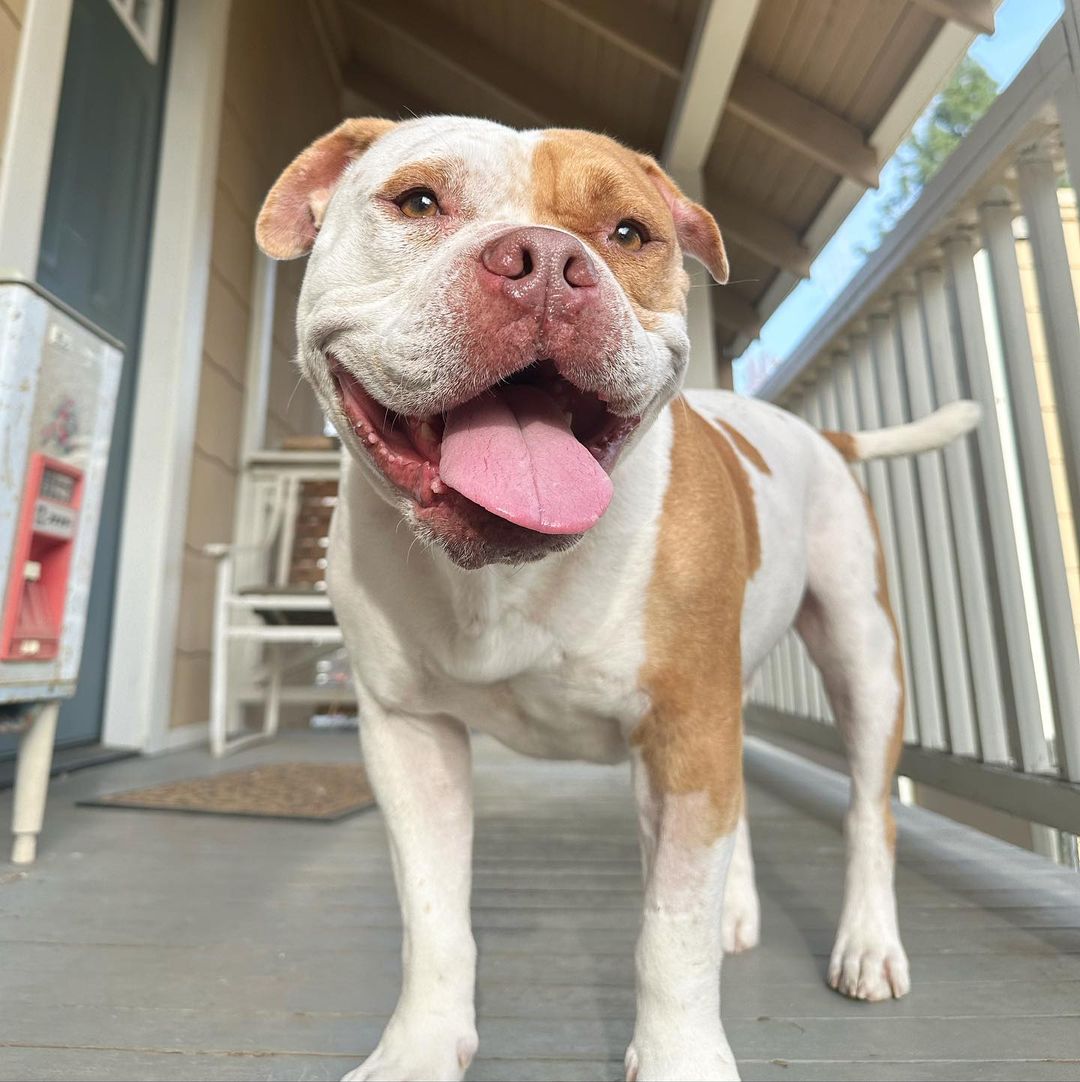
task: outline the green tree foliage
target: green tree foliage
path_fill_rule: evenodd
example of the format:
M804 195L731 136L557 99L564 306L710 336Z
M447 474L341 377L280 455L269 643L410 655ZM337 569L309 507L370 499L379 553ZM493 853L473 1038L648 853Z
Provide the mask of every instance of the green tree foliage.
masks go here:
M880 236L888 232L926 184L938 171L954 149L995 100L998 90L998 84L978 61L969 56L962 60L948 83L933 102L930 111L917 125L912 134L897 152L895 179L883 203L878 228Z

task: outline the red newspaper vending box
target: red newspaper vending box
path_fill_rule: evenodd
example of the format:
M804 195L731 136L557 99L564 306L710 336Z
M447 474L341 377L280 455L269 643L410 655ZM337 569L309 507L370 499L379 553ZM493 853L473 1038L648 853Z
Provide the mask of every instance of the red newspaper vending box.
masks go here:
M9 573L2 621L0 625L0 659L54 659L58 651L77 527L84 475L82 470L40 453L30 456Z

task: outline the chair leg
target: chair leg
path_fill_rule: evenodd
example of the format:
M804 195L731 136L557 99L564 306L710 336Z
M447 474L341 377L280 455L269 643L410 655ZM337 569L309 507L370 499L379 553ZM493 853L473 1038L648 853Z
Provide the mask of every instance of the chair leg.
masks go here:
M22 738L18 750L14 794L13 825L14 842L11 862L18 864L31 864L35 861L38 836L42 827L50 773L56 728L60 704L55 701L43 705Z
M281 648L275 644L270 644L268 648L270 663L270 676L265 709L263 734L268 737L274 737L278 732L280 717L281 693L283 674L283 654Z
M210 744L212 756L221 758L226 752L229 719L228 698L228 667L230 644L228 634L228 623L230 615L227 602L227 595L231 571L231 563L225 558L219 562L216 575L214 620L212 634L210 717Z

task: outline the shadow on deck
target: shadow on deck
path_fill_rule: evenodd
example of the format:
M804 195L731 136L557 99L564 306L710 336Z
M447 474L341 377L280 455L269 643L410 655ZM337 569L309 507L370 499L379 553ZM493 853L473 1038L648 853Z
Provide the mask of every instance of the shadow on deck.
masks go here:
M38 865L25 872L0 867L0 1079L337 1079L370 1051L395 1000L399 976L399 925L381 819L372 811L334 825L243 820L75 807L76 799L129 786L261 762L358 757L354 736L296 734L214 765L202 751L120 762L54 781ZM763 946L724 963L724 1020L745 1079L1075 1079L1080 1076L1080 879L1042 859L920 810L899 809L901 922L915 987L903 1001L875 1006L851 1002L827 990L822 977L840 904L844 778L752 739L747 749L751 825L763 899ZM474 918L480 951L479 1018L481 1049L471 1079L616 1079L633 1024L633 943L638 925L639 865L626 770L523 760L482 739L476 745L477 822ZM0 822L7 823L11 795L3 795Z

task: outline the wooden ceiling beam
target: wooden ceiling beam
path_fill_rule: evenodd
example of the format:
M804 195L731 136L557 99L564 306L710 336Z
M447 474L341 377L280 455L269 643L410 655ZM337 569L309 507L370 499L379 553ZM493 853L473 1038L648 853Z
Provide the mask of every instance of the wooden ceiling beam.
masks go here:
M686 46L676 24L660 15L650 6L625 0L541 0L544 4L577 24L594 32L641 61L663 76L676 81L681 78Z
M743 63L736 74L728 96L727 109L734 115L841 176L846 177L866 187L878 187L879 167L877 155L858 128L811 99L791 89L749 63Z
M916 5L933 14L964 27L978 34L993 34L995 29L994 5L992 0L912 0Z
M406 39L436 62L452 70L456 76L478 88L491 102L491 116L516 126L533 125L544 127L561 124L590 127L601 130L608 126L603 119L587 114L581 103L572 98L561 88L537 73L527 71L461 27L432 12L428 13L416 2L406 5L394 0L347 0L348 7L393 34Z
M762 322L755 308L729 286L721 286L713 284L710 288L713 319L721 328L754 338L760 333Z
M812 254L793 230L757 206L734 193L709 187L707 202L709 209L715 216L725 237L733 240L771 265L790 272L800 278L809 277Z
M679 179L693 176L701 170L711 148L727 98L757 11L759 0L705 0L684 67L682 82L669 123L663 150L663 162Z

